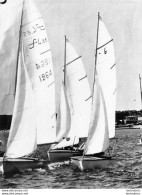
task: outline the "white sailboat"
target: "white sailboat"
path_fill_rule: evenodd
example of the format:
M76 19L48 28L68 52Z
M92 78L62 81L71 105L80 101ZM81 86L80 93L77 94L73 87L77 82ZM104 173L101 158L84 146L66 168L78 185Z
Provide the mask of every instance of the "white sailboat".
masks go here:
M23 6L21 22L21 29L20 34L17 71L16 88L14 107L11 127L6 150L3 160L3 169L5 174L18 171L22 169L29 168L39 168L44 167L48 164L46 161L35 158L31 158L30 155L37 149L37 145L54 143L56 138L55 98L55 88L53 68L51 56L51 52L48 40L44 23L42 18L35 6L32 0L23 0Z
M105 156L104 153L109 147L109 139L115 137L115 107L116 85L116 73L114 52L113 45L113 41L108 32L99 14L98 15L98 22L97 35L96 48L95 69L95 73L93 87L93 92L92 111L91 116L90 127L87 140L85 145L84 152L83 156L71 157L71 162L73 165L81 170L84 170L98 168L106 168L110 164L111 156L109 157Z
M54 161L69 160L69 157L82 154L82 150L80 150L75 146L79 145L79 139L82 138L87 137L89 126L91 110L91 93L86 73L84 69L83 64L81 58L77 53L69 41L65 38L65 51L64 74L64 85L62 85L60 111L61 116L60 121L61 124L59 133L57 137L58 144L52 146L52 147L48 152L49 160Z

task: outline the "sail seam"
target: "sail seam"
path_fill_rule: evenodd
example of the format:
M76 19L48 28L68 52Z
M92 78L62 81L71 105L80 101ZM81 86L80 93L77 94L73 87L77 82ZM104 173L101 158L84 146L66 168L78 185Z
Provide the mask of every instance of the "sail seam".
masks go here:
M28 107L23 108L25 109L20 109L13 113L17 113L28 109L32 108L32 106Z
M80 56L78 57L65 65L66 66L77 60L83 56Z
M48 50L47 50L41 53L41 55L47 52L51 51L51 49L50 49Z
M91 96L84 101L87 101L93 96Z
M117 64L115 64L111 67L109 68L111 69Z
M55 113L50 117L53 118L54 117L56 113Z
M88 76L86 75L80 79L78 80L80 81L86 78Z
M56 82L54 80L52 83L47 86L49 87Z
M98 50L108 44L114 40L112 39L103 45L97 48L97 50Z

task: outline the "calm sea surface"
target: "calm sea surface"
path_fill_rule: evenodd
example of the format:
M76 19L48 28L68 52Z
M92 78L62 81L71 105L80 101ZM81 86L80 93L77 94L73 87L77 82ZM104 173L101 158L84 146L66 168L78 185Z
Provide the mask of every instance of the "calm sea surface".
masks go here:
M119 139L115 145L115 150L117 159L113 162L111 167L104 170L98 170L82 172L73 170L69 165L65 165L60 167L56 167L51 170L47 171L43 169L32 171L27 171L23 173L17 174L12 177L5 177L0 174L0 189L10 188L23 189L52 189L50 188L59 189L81 189L79 188L86 189L90 188L95 189L102 188L100 189L119 188L142 188L142 146L137 145L138 140L138 136L142 133L142 129L123 129L119 130L116 130L116 137Z

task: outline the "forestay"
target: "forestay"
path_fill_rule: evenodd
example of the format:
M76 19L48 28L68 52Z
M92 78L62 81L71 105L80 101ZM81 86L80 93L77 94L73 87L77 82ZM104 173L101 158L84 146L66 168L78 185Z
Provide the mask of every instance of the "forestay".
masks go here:
M115 136L115 117L116 97L116 73L115 60L113 44L113 40L110 36L100 16L99 17L99 26L98 37L97 56L97 60L96 67L98 74L99 81L103 92L106 105L107 114L109 131L109 137L112 138Z
M24 58L25 64L31 83L34 94L35 103L36 107L36 115L37 137L37 143L40 144L52 143L55 142L56 134L56 125L55 102L55 86L53 68L51 55L51 51L48 39L46 32L45 25L41 16L34 5L32 0L28 1L25 1L24 6L23 13L22 30L22 34L24 54Z

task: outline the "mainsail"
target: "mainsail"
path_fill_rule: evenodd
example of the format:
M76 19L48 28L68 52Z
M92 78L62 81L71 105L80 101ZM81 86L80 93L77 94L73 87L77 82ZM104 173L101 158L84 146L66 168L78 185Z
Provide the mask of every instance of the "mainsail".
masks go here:
M31 84L24 64L23 55L22 51L20 51L18 67L17 78L16 92L15 99L14 108L11 127L10 130L7 146L7 151L6 149L5 157L12 158L16 158L24 156L31 153L36 149L37 144L37 142L36 119L34 102L32 89L31 88Z
M55 100L55 85L53 69L51 54L51 50L46 32L45 25L42 18L40 14L34 5L32 0L24 2L23 14L22 29L22 33L23 45L25 65L29 76L34 94L36 108L36 112L37 140L37 144L42 144L51 143L55 142L56 136L56 123Z
M115 117L116 97L116 75L115 58L114 53L113 40L110 36L110 35L103 22L100 16L99 17L99 29L98 36L97 55L97 60L96 69L98 74L98 78L103 91L106 106L108 122L109 134L109 138L113 138L115 135Z
M21 20L21 16L23 5L23 0L12 0L8 1L4 4L0 4L0 115L7 114L5 115L10 115L13 113L13 109L15 92L15 80L16 72L17 58L19 39L19 32ZM13 37L17 37L18 38L13 38Z
M90 117L91 113L91 93L87 77L81 58L77 53L69 41L65 38L65 56L64 79L65 89L66 95L66 99L64 96L64 101L62 102L66 108L66 116L62 109L61 110L61 114L63 115L61 123L62 122L64 121L64 127L62 127L65 132L64 135L62 134L60 141L57 145L52 148L56 149L54 148L60 148L68 146L71 146L79 143L79 138L86 137L87 137L89 128ZM60 127L60 131L62 132L62 130ZM63 139L64 136L67 139ZM69 113L70 111L70 115L69 117ZM69 126L66 125L68 124Z
M93 93L92 110L90 126L87 141L85 145L84 154L93 154L98 153L104 151L108 148L109 144L109 138L111 138L115 136L115 101L116 83L116 79L114 59L114 52L112 40L105 26L100 17L99 15L98 18L98 26L97 37L95 67L95 75L94 80Z
M55 87L53 70L51 57L51 53L46 33L45 26L41 17L39 13L35 7L32 0L25 0L23 5L22 18L22 24L21 31L22 35L20 40L18 65L16 91L14 106L14 109L10 133L7 145L7 150L5 156L9 158L16 158L24 156L29 154L33 152L36 148L37 144L41 144L55 142L56 135L55 114Z
M65 86L67 93L67 97L69 104L71 115L71 124L70 131L68 135L68 136L73 138L76 137L87 137L89 128L90 117L91 111L91 93L90 88L87 77L81 58L77 53L71 44L67 39L66 42L66 55L65 76Z

